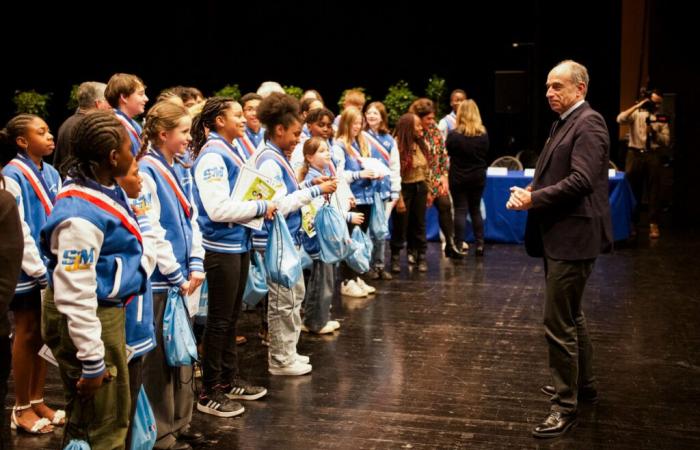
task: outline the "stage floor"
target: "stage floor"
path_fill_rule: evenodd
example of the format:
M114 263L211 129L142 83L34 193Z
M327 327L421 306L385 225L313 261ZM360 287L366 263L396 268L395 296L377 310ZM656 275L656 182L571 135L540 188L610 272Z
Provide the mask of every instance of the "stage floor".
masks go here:
M531 438L531 430L548 412L548 398L539 391L540 385L549 382L542 320L544 280L541 261L527 257L521 245L487 245L485 257L455 262L441 257L438 244L430 243L428 273L408 272L406 265L396 280L375 283L377 294L364 299L336 298L332 314L343 326L333 336L301 336L299 352L310 356L314 371L302 377L273 377L266 372L266 349L257 337L258 315L254 312L244 312L240 326L250 342L238 347L243 376L270 388L267 398L245 404L247 412L238 418L222 419L195 412L192 426L206 433L207 442L198 448L239 449L587 449L700 449L700 305L699 274L700 235L695 231L673 234L665 230L663 238L652 246L644 236L635 247L626 247L598 259L585 293L584 306L594 347L594 367L599 381L600 403L581 406L578 427L561 439L546 441ZM18 449L60 448L60 431L51 436L33 437L11 434L9 440ZM51 368L46 397L54 406L61 403L62 395L56 369ZM13 397L11 385L8 406Z

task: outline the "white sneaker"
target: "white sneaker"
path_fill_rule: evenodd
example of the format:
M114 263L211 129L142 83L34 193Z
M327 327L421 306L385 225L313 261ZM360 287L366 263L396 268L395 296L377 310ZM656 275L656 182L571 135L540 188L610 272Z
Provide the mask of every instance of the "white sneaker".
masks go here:
M309 356L303 355L297 353L295 356L295 360L304 364L309 364L310 360Z
M327 322L317 333L318 334L329 334L334 332L336 328L334 328L332 324L329 323L331 322Z
M334 330L336 330L340 328L340 323L337 321L333 320L329 320L327 323L327 325L331 325L332 326Z
M356 284L355 280L351 279L341 283L341 295L352 297L365 297L368 295L366 291Z
M359 277L356 280L356 284L364 291L368 294L372 294L376 292L376 288L373 287L365 283L363 279Z
M276 366L269 363L268 369L269 373L273 375L294 376L303 375L308 373L312 371L312 366L309 364L300 362L299 360L295 360L292 364L285 366Z

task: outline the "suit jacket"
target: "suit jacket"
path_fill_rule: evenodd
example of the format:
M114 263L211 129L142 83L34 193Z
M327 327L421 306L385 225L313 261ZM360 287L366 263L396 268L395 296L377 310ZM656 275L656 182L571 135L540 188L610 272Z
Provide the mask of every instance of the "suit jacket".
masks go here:
M570 114L554 135L546 143L538 160L532 185L532 207L528 212L525 240L527 253L532 256L544 256L561 260L578 260L595 258L599 253L609 251L612 246L612 227L610 218L608 173L610 140L604 118L585 102Z

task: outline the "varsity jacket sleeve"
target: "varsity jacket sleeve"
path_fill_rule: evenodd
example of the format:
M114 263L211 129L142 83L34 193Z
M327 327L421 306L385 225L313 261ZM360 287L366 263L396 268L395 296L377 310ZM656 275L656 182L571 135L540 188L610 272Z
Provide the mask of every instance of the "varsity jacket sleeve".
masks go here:
M401 191L400 158L398 147L395 140L393 140L393 144L390 153L390 158L389 167L391 171L390 179L391 183L391 200L397 200Z
M267 160L258 167L258 170L278 184L281 188L275 196L275 202L277 203L278 211L285 217L291 213L310 203L313 199L321 194L320 186L316 186L300 189L290 193L287 192L283 179L282 170L277 163L272 160Z
M193 212L191 219L192 229L192 245L190 253L190 262L189 260L190 268L189 266L190 272L195 271L204 273L203 261L204 257L204 250L202 244L202 235L197 221L198 215L198 210L194 202L190 200Z
M141 196L139 203L143 204L143 209L148 218L145 224L140 220L142 234L151 231L154 237L154 244L150 247L155 251L157 266L161 273L166 276L172 285L179 287L186 282L185 278L181 269L181 265L176 260L171 242L166 239L166 232L160 223L161 207L157 194L157 188L155 182L151 176L144 171L140 173L143 182ZM146 253L146 246L144 241L144 253ZM152 230L144 230L144 224L146 229L152 228Z
M12 194L16 198L20 217L23 234L24 250L21 269L27 274L37 279L42 287L46 287L46 267L41 257L41 254L31 233L31 229L25 219L22 193L20 188L16 181L8 176L3 178L5 179L6 190Z
M98 261L104 238L102 231L89 221L81 218L72 218L64 221L55 228L51 237L50 252L56 255L58 261L53 276L55 305L60 313L66 316L69 336L77 349L76 357L82 362L82 378L96 378L105 371L104 356L104 345L101 339L101 323L96 313L98 305L96 293L97 287L96 262ZM75 260L82 254L92 255L89 261Z
M228 171L222 157L214 153L208 153L202 157L195 171L194 178L205 211L212 221L225 223L234 222L243 222L265 214L267 210L267 202L262 200L252 201L236 201L231 198L228 180Z

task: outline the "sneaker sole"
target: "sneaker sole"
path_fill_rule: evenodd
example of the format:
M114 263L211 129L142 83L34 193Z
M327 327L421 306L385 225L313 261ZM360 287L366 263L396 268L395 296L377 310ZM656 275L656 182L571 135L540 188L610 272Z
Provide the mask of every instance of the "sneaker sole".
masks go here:
M202 405L198 401L197 406L197 410L203 413L212 415L217 417L226 418L237 416L243 414L246 408L242 407L239 410L228 412L221 411Z
M311 372L312 371L312 367L310 366L309 368L302 371L291 373L283 369L272 368L268 368L269 373L273 375L280 376L298 376L307 374Z
M259 399L267 394L267 390L266 389L261 392L257 394L249 395L241 395L229 394L225 394L226 397L232 400L244 400L251 401Z

